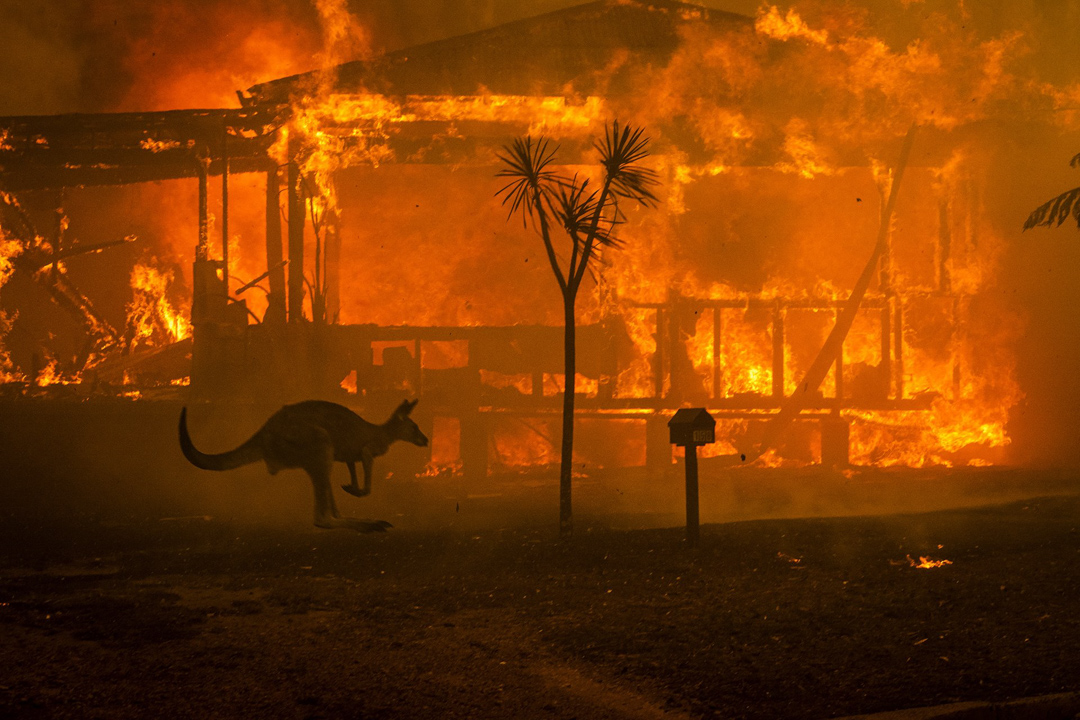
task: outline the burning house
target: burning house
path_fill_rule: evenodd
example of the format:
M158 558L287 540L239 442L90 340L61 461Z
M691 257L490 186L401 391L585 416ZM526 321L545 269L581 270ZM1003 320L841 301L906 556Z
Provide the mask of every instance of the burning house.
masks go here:
M754 442L813 365L881 235L886 245L850 329L820 387L809 388L798 419L758 463L902 466L994 464L1004 460L1009 412L1021 400L1014 350L1024 319L993 290L1005 240L987 215L996 149L1010 126L1037 116L1041 132L1075 131L1075 97L1015 70L1019 37L980 39L946 16L932 18L933 32L897 49L878 39L852 17L804 17L766 6L753 18L669 0L595 2L371 58L342 62L241 90L239 108L0 118L0 298L0 364L5 394L33 395L52 383L81 398L111 392L144 402L181 396L276 404L314 395L369 409L417 396L433 441L416 474L480 476L555 462L562 354L558 294L539 240L508 219L496 196L501 148L518 135L550 137L569 171L596 173L592 142L611 118L631 120L651 136L649 162L663 181L657 208L624 208L620 247L605 249L579 307L579 461L587 468L671 465L666 419L687 403L709 408L718 420L713 454L734 456ZM96 262L95 272L125 264L89 256L123 255L131 271L110 281L131 288L122 317L99 310L95 293L81 290L78 262ZM113 241L68 240L68 224L99 214ZM901 162L901 144L914 131L910 158Z

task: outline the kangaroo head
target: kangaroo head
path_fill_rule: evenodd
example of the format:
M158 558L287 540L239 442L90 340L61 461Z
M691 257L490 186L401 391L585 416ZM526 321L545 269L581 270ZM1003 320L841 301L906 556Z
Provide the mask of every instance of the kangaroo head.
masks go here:
M409 415L418 402L418 399L411 402L405 400L395 411L387 425L394 439L408 442L421 447L427 446L429 441Z

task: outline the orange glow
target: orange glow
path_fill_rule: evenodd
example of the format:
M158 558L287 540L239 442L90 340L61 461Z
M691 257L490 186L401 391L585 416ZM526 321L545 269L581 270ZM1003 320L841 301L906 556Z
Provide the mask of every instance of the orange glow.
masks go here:
M45 387L53 385L67 385L80 383L80 379L77 375L73 376L66 374L59 369L56 359L50 359L46 367L41 370L35 380L36 384L40 387Z
M823 30L815 30L809 27L794 8L789 9L786 15L781 16L779 9L775 6L763 6L759 11L755 24L755 28L759 34L778 40L785 41L797 38L803 39L816 44L825 45L828 41L828 33Z
M460 451L461 433L461 424L459 418L443 417L436 416L433 421L432 432L431 458L425 470L424 475L429 477L450 476L460 475L463 467Z
M619 402L661 414L681 404L706 404L720 416L716 444L700 449L702 458L737 454L785 394L792 394L819 351L867 256L893 176L896 144L912 122L935 131L933 144L954 142L951 131L981 123L1001 108L1055 108L1054 124L1074 123L1080 88L1057 88L1020 74L1016 64L1027 40L1015 33L979 38L955 14L933 19L907 46L887 43L859 19L831 20L827 9L761 7L751 28L717 31L704 23L683 28L670 62L633 69L628 96L603 97L568 86L559 94L392 95L337 85L337 64L371 57L372 39L340 0L315 0L319 29L224 7L194 28L173 10L155 9L156 29L176 20L178 36L202 43L169 42L177 56L162 73L164 60L145 60L165 40L162 29L136 43L129 63L134 88L114 110L236 105L235 89L316 68L311 83L291 96L269 154L277 162L299 164L307 227L304 275L319 293L329 287L326 251L330 228L340 229L340 311L330 322L379 326L465 327L562 324L559 296L537 237L506 220L493 170L499 145L520 134L586 147L608 118L634 119L655 138L648 164L664 179L657 209L624 208L618 248L604 250L578 300L578 324L613 327L619 364L575 376L576 392L602 406L608 389ZM982 465L1003 462L1010 411L1021 399L1014 352L1024 321L994 296L1007 241L991 220L982 192L992 142L976 137L959 148L928 147L908 174L890 230L890 248L843 347L843 376L832 370L809 408L818 416L834 408L851 424L850 459L861 467ZM155 252L180 270L150 259L133 267L127 317L131 347L159 347L191 336L190 309L178 300L196 236L194 181L176 180L137 186ZM556 397L565 381L558 373L486 369L465 340L375 343L375 365L387 347L405 345L423 370L470 369L488 398ZM230 175L230 289L266 271L263 173ZM550 418L500 419L489 449L492 466L518 468L557 462ZM460 472L460 422L437 418L429 474ZM820 461L821 441L800 437L798 459L773 449L756 462L767 467ZM24 247L0 229L0 287L8 280ZM215 184L211 190L211 256L221 257L220 208ZM0 343L0 383L22 379ZM156 153L181 149L176 140L145 138L140 147ZM267 306L260 287L242 296L257 317ZM64 381L53 360L37 378L39 385ZM348 393L362 392L354 369L339 384ZM624 454L636 460L644 455L639 432ZM0 340L15 317L0 314ZM10 137L0 129L0 150L11 150ZM570 168L588 176L597 169L584 163ZM819 422L798 422L804 436Z
M532 376L528 374L506 374L493 371L484 370L480 370L480 379L482 384L489 386L495 389L501 390L511 388L523 395L528 395L532 394L533 390Z
M191 336L192 329L189 319L189 311L174 307L168 296L173 280L173 272L155 267L156 260L152 259L147 263L137 263L132 270L130 283L133 291L133 300L127 305L128 327L132 333L131 348L139 345L158 346L175 342Z
M356 370L352 370L340 383L340 387L350 394L357 394L357 374Z
M927 556L920 556L918 563L908 555L906 557L911 567L923 569L928 569L939 568L944 566L953 564L952 561L943 559L941 560L937 560Z

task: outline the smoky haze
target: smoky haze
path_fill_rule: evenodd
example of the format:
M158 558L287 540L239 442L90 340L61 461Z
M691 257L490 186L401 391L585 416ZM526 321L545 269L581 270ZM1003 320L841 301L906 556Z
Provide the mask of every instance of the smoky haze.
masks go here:
M236 106L233 92L256 83L311 69L321 45L318 13L310 0L181 0L169 3L135 3L118 0L47 0L42 3L17 1L0 4L0 71L6 79L0 91L0 115L15 115L171 109L194 106L182 103L195 99L199 106ZM913 7L927 15L960 4L975 26L988 35L1013 30L1029 34L1045 78L1054 83L1074 82L1080 70L1074 39L1080 32L1079 0L993 0L965 4L959 0L878 0L855 3L821 2L776 4L797 7L811 22L824 15L870 16L878 34L898 46L911 41L916 31ZM347 6L369 33L372 52L390 51L466 33L579 4L571 0L380 0L352 1ZM705 7L752 16L762 4L753 0L702 0Z

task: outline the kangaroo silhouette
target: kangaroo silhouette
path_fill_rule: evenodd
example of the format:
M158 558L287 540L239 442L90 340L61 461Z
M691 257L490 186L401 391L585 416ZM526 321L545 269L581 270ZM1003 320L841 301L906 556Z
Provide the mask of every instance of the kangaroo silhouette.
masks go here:
M326 401L310 400L282 407L250 438L233 450L216 454L203 453L194 446L187 428L186 407L182 409L179 421L179 442L186 459L199 469L225 471L263 460L271 476L283 469L301 468L311 477L314 493L314 518L316 527L353 529L362 532L383 532L392 525L385 521L339 517L330 480L334 461L346 463L350 471L351 483L341 488L359 498L371 493L373 459L386 453L395 441L405 441L421 447L428 445L428 439L409 416L418 401L403 401L387 421L380 425L370 423L345 406ZM363 487L359 487L355 464L360 461L365 475Z

